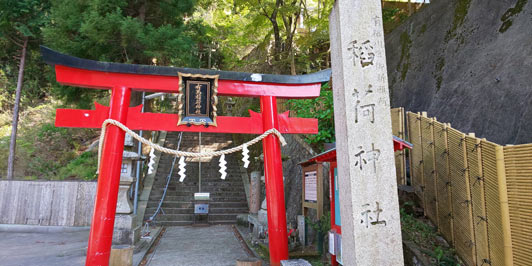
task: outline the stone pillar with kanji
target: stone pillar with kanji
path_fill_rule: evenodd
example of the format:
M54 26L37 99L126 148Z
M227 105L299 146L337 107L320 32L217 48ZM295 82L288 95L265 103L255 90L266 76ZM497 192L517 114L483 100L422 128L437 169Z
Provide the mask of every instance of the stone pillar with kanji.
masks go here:
M382 17L381 0L336 0L330 16L330 30L335 126L337 145L337 157L339 190L342 201L340 208L342 215L342 257L343 265L390 265L399 266L404 264L403 257L399 208L391 125L390 107Z

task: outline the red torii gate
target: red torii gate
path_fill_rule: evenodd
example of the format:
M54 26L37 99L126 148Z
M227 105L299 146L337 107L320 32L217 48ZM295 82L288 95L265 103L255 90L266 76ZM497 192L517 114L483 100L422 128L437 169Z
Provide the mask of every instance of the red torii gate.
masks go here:
M112 90L109 107L95 103L95 110L57 109L55 126L60 127L100 128L105 119L115 119L133 130L140 130L259 134L273 128L284 134L316 134L318 130L317 119L289 118L289 111L278 115L276 98L314 98L319 96L322 83L330 80L331 70L325 70L311 74L298 76L257 74L199 69L165 67L111 63L82 59L63 54L41 46L41 52L45 62L55 67L56 79L60 84L81 87ZM131 90L154 92L178 93L180 78L177 73L215 75L219 75L217 94L223 96L260 97L261 114L250 111L250 117L217 117L217 126L178 125L179 114L141 113L141 106L129 107ZM99 174L96 197L88 246L86 265L108 265L111 248L125 132L115 126L110 126L106 132ZM288 247L281 153L277 136L270 135L263 140L264 162L267 200L270 261L272 265L280 265L280 261L288 259Z

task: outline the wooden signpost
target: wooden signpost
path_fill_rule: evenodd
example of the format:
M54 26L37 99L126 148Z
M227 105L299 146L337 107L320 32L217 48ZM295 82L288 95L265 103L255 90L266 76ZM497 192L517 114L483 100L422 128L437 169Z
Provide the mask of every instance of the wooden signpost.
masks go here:
M315 209L317 213L317 218L320 219L323 215L323 166L320 164L311 164L313 165L304 166L303 168L302 185L303 183L302 204L303 215L306 216L308 215L308 209Z

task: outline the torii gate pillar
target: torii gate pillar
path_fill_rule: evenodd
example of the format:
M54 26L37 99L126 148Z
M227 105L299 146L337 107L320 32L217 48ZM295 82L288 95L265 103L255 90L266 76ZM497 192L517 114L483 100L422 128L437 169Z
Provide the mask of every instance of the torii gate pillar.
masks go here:
M283 171L282 166L281 152L279 142L277 136L270 135L263 140L264 165L265 173L266 193L268 226L269 242L270 260L272 266L276 265L280 265L280 260L288 260L288 240L286 222L286 215L284 193ZM272 96L260 96L261 113L263 114L263 128L279 128L277 109L276 97Z
M125 132L115 126L110 126L106 132L99 174L96 197L91 228L89 238L89 243L87 252L86 265L108 265L112 242L118 192L120 180L120 176L124 145ZM112 91L110 106L109 118L114 119L126 125L130 101L131 89L126 87L114 87Z

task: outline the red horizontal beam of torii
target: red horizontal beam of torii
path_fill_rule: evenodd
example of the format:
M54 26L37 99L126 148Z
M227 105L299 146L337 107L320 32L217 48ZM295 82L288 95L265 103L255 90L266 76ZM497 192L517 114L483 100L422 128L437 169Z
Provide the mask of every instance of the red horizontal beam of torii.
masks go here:
M141 113L142 105L134 107L129 107L126 125L129 129L135 130L171 131L194 132L227 133L252 134L262 134L268 129L263 128L262 121L263 121L262 114L254 112L250 110L250 117L231 117L221 116L217 117L218 127L209 127L199 126L191 127L184 125L177 126L179 117L177 114L155 113ZM57 109L55 127L85 128L100 128L105 120L109 118L110 107L95 103L95 110L65 109ZM318 123L317 119L298 118L289 118L289 111L278 115L279 125L278 131L283 134L316 134L318 131Z
M111 90L111 98L109 107L95 103L95 110L58 109L56 113L56 127L99 128L106 119L114 119L134 130L152 130L224 133L260 134L273 128L284 134L314 134L318 132L318 119L298 118L289 118L289 111L278 115L276 98L295 99L300 98L315 98L319 96L322 82L329 81L331 71L327 70L305 75L292 76L181 68L109 63L77 58L57 52L45 47L40 47L44 61L55 67L56 80L63 85ZM188 74L215 75L219 76L217 94L221 96L260 97L261 114L250 111L250 117L217 117L217 126L177 125L180 117L176 114L150 113L141 113L142 106L130 107L131 90L154 92L179 93L179 79L178 72ZM112 240L125 132L115 126L110 126L105 135L97 189L86 260L86 265L108 265ZM263 139L264 166L266 186L266 197L268 208L268 225L270 256L270 266L280 265L281 260L288 259L288 247L281 152L277 136L270 135Z
M179 92L178 83L180 79L176 76L169 76L138 74L117 73L88 70L59 65L55 65L56 75L56 81L64 85L100 89L110 89L117 86L123 86L141 91L175 93ZM321 87L321 83L301 84L290 84L270 83L246 81L228 80L219 79L218 84L218 95L223 96L253 97L268 96L274 96L280 98L315 98L319 96Z

